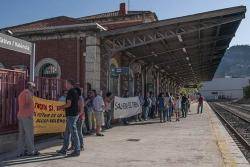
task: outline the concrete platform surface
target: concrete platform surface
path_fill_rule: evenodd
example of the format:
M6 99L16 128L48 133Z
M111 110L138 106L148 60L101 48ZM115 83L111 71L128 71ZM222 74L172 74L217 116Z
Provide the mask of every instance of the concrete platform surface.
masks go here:
M135 166L142 167L165 167L169 166L174 167L191 167L195 166L200 167L240 166L249 166L248 162L246 161L234 142L206 103L204 106L205 110L203 114L196 114L196 103L191 106L192 111L185 120L182 118L180 122L175 122L174 118L172 122L163 123L159 123L159 120L152 120L141 123L133 123L133 125L125 126L118 126L106 131L104 137L98 137L92 136L85 138L85 144L86 148L79 157L66 157L55 154L55 151L61 147L59 146L54 146L41 151L42 155L36 157L16 159L5 161L1 164L5 166L42 167L97 167L131 167Z

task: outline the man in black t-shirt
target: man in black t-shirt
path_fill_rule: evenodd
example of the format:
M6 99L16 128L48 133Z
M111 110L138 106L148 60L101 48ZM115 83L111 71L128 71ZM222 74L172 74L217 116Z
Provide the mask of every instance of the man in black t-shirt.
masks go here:
M187 95L183 95L181 101L181 107L182 113L182 117L185 118L187 117L187 100L188 100L186 96Z
M65 109L66 115L66 127L64 136L64 140L63 147L62 146L61 150L57 151L58 153L66 155L68 147L69 147L70 135L71 134L73 138L74 142L74 151L69 155L72 156L79 156L80 154L80 143L78 134L77 129L76 123L79 117L78 108L79 95L77 91L74 87L75 83L73 80L68 80L66 83L66 87L68 91L66 98L66 104L62 106L58 106L59 111L60 110Z

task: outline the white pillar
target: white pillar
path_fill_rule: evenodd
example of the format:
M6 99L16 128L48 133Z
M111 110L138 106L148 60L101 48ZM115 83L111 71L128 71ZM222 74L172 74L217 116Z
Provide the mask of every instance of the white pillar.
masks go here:
M85 84L87 88L87 83L90 83L93 89L98 90L100 90L100 71L101 67L100 56L100 39L97 37L93 35L94 36L87 36L86 39L86 49L85 68Z
M36 46L34 43L32 46L32 54L30 56L30 74L29 78L30 76L30 81L33 82L34 82L35 78L35 64L36 50Z
M157 85L157 91L155 92L157 92L156 96L158 96L160 92L160 75L159 74L161 73L157 72L157 82L156 87Z

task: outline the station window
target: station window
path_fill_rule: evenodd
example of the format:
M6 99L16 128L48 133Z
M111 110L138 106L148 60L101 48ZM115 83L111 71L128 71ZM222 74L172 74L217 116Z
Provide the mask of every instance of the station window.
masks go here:
M39 76L44 77L52 78L57 77L58 77L58 73L57 66L56 68L53 64L47 63L45 64L41 67L39 72Z
M35 76L41 77L52 78L61 78L61 69L58 62L54 59L50 58L45 58L38 62L37 66L36 64L35 72Z

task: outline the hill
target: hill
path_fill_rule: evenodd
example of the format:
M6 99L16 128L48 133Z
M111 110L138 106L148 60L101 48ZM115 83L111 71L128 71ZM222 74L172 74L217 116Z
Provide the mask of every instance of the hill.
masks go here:
M214 77L218 78L219 77L229 76L236 77L243 77L250 76L250 46L248 45L240 45L236 46L233 46L228 49L225 54L216 72Z

